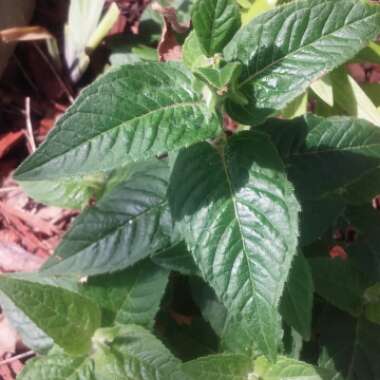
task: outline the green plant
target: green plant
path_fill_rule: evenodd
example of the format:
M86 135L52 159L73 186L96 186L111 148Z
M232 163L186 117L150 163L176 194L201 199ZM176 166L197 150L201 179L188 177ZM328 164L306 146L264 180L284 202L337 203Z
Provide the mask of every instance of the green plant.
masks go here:
M192 9L193 29L183 46L184 63L138 63L111 70L85 89L38 150L19 167L14 177L32 194L47 202L78 207L92 195L97 197L96 205L84 209L56 251L39 273L6 275L0 278L1 304L30 347L47 355L31 360L19 377L23 380L36 379L246 379L379 379L380 368L377 356L380 349L380 263L378 253L379 213L369 206L372 198L380 192L380 129L372 123L350 116L326 117L310 114L292 119L274 118L286 112L299 114L300 98L316 81L362 52L380 33L380 6L366 1L348 0L301 0L282 5L260 15L241 28L239 6L234 0L197 0ZM182 297L190 303L192 320L181 325L172 319L175 301ZM332 259L327 255L335 231L340 231L341 245L350 256ZM226 112L238 126L232 135L223 129L223 118ZM183 365L156 336L185 361ZM52 188L61 190L53 196L45 190Z

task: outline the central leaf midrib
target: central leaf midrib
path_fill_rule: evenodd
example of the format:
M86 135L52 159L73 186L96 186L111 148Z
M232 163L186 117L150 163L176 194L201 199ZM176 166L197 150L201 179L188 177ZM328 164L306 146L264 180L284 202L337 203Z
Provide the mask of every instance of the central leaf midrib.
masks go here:
M304 45L282 57L272 62L258 71L248 77L238 85L239 89L249 82L253 80L258 76L273 66L287 59L292 55L296 54L302 50L311 46L318 42L331 37L336 33L339 32L348 26L354 25L356 23L361 23L368 19L374 17L378 17L377 13L374 14L348 24L345 24L341 27L328 34L317 39L305 45ZM355 7L355 4L352 5Z
M251 284L252 290L252 295L256 288L255 284L253 280L253 274L250 267L248 257L248 253L242 228L240 218L237 207L236 200L229 171L228 172L227 164L225 160L224 154L222 152L221 157L222 164L226 179L226 181L230 195L231 200L233 205L235 218L237 222L241 242L245 260L249 271L249 279Z

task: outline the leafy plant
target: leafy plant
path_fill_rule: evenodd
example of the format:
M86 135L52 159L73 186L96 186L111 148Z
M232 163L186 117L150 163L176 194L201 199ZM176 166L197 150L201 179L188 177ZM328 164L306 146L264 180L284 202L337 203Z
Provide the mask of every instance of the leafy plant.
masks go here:
M304 115L310 87L333 107L330 82L315 83L358 55L380 34L380 5L362 0L300 0L276 7L246 21L251 2L228 0L197 0L192 9L193 29L183 45L184 63L141 62L112 69L84 90L37 151L19 167L14 177L39 199L77 207L92 195L97 197L96 204L85 208L46 265L36 274L16 274L0 277L2 306L31 348L46 355L30 360L18 379L166 379L349 379L374 380L380 377L378 354L380 342L378 228L380 216L369 204L380 191L380 128L368 121L349 116ZM335 244L332 237L340 238L341 257L332 259L327 252ZM50 195L45 189L65 187L60 199ZM226 114L232 119L236 128L232 132L225 129ZM343 93L339 105L346 107ZM77 193L81 185L87 190Z

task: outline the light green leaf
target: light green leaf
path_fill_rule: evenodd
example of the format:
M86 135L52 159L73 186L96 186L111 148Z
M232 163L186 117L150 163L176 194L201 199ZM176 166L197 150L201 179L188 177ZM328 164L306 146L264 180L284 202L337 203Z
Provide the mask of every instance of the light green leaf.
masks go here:
M197 36L194 30L190 32L190 33L186 39L183 46L183 62L189 69L193 70L197 68L207 66L213 62L205 56L201 47Z
M85 380L95 380L94 373L94 362L88 357L75 358L62 354L53 354L43 357L39 357L28 361L22 372L18 375L17 380Z
M0 291L6 297L28 317L36 326L53 339L55 343L65 349L66 352L75 355L80 355L88 352L91 346L91 339L94 332L100 325L100 310L95 304L85 298L61 288L56 287L10 277L0 277Z
M380 84L378 83L366 83L361 85L364 91L367 95L372 101L380 112Z
M261 373L261 368L257 371L261 375L260 379L265 380L330 380L330 372L324 369L313 366L307 363L285 357L280 357L278 361L273 365L263 362L266 359L260 358L256 359L255 367L265 367L263 373Z
M366 289L370 284L368 279L354 266L351 260L344 261L340 259L322 258L313 258L309 260L312 271L315 289L318 294L333 305L344 311L348 312L355 316L359 316L362 310L364 293Z
M109 379L116 380L132 379L135 380L186 380L187 378L182 371L180 361L174 357L163 345L160 341L142 327L131 325L119 330L117 336L113 342L105 341L100 347L99 351L95 356L96 379L101 380Z
M128 178L132 170L132 164L107 172L94 173L90 175L84 176L66 178L54 180L30 181L20 181L19 184L28 195L39 202L48 205L65 208L76 209L81 209L88 205L89 201L92 199L98 200L104 193L110 190L117 184Z
M217 116L207 109L202 95L192 90L192 74L179 63L150 63L123 66L102 76L82 92L75 103L58 122L57 125L37 151L24 162L16 171L15 178L21 181L55 179L90 174L123 166L130 161L137 161L180 148L213 137L218 130L219 124Z
M328 105L331 107L335 106L334 105L334 93L332 85L330 76L328 75L327 75L322 78L312 83L310 87L315 94Z
M305 340L309 340L311 335L312 310L313 304L313 295L314 289L311 271L308 262L300 252L295 258L286 283L280 306L280 312L285 321L299 333Z
M297 117L301 116L307 113L308 97L307 91L306 93L301 95L296 98L290 103L282 110L281 115L284 118L289 119L293 119Z
M229 63L220 68L207 67L199 68L194 73L198 78L213 88L217 90L221 90L226 92L228 88L227 86L232 82L233 84L239 76L241 72L241 65L236 62L232 63Z
M145 260L136 265L118 273L90 278L80 289L81 294L94 301L105 310L106 316L106 321L103 321L108 325L113 323L120 324L137 324L150 329L153 328L155 317L159 309L161 301L167 285L169 272L161 268L154 264L149 260Z
M192 20L193 26L201 46L208 57L212 56L216 53L221 52L224 47L234 35L239 28L241 21L239 8L235 0L197 0L193 6L192 15Z
M259 124L282 109L297 96L301 94L316 80L351 58L380 33L380 6L365 1L349 0L301 0L276 8L257 17L239 31L223 52L227 61L239 61L245 66L241 78L240 90L249 101L247 105L240 106L229 101L226 106L231 117L240 122L247 124Z
M218 354L200 358L186 363L183 365L183 369L186 374L188 374L191 379L196 380L204 379L211 380L247 380L249 375L252 370L253 363L248 357L234 354Z
M340 68L340 69L333 71L330 75L334 91L334 97L335 103L345 111L348 115L353 116L367 120L380 127L380 112L356 81L348 74L344 68Z
M185 239L203 276L212 286L231 314L246 320L251 327L256 326L254 330L257 335L256 343L264 353L272 358L276 355L279 336L274 334L278 320L277 308L289 270L292 258L296 251L298 231L298 205L291 186L286 177L283 164L274 147L264 134L242 132L227 141L224 151L219 152L207 143L199 144L180 153L174 166L169 191L169 201L174 219L181 222Z
M371 63L380 64L380 44L376 43L377 42L370 42L368 46L359 52L351 62L354 63Z
M270 120L260 129L270 135L287 166L290 179L294 184L302 199L316 199L330 195L344 195L350 185L364 178L380 165L380 129L367 121L346 117L339 117L323 118L309 114L304 117L290 121ZM363 192L367 190L363 188ZM380 188L376 190L380 192Z
M271 0L254 0L252 4L251 4L249 8L242 12L242 24L245 25L249 23L252 19L267 11L271 10L275 5L275 1Z
M380 326L366 321L365 318L355 319L345 313L332 309L328 309L318 325L319 336L319 340L322 351L319 361L319 366L323 367L335 373L331 380L376 380L380 378L380 363L378 359L378 353L380 350Z
M92 275L118 271L130 266L147 257L151 254L170 245L173 227L166 196L169 172L167 162L156 160L141 164L131 177L108 193L93 207L86 209L75 221L71 229L64 237L61 243L56 250L55 255L50 258L43 268L44 272L51 274L63 274Z

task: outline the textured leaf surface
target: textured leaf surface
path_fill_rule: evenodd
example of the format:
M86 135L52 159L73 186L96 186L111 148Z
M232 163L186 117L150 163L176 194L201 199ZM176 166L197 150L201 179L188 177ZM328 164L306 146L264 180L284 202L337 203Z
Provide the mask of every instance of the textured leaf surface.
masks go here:
M346 114L366 120L380 127L380 112L370 98L366 94L364 90L359 85L354 78L347 73L344 67L343 67L333 71L330 75L334 90L334 99L336 104L344 110Z
M310 265L312 270L315 289L318 294L332 304L342 310L357 316L361 313L363 302L363 297L365 289L370 285L368 279L357 269L354 266L350 260L344 261L340 259L320 258L314 258L309 260Z
M201 379L214 380L247 380L249 372L252 372L252 364L253 364L249 358L241 355L227 354L219 354L200 358L186 363L185 363L183 367L184 372L188 374L191 379L197 380Z
M293 190L286 178L283 164L275 149L264 135L246 132L229 139L224 150L220 155L210 144L202 143L181 152L178 157L173 170L169 192L169 199L174 219L182 222L185 238L204 277L211 285L232 314L250 320L249 325L256 324L257 343L264 352L274 356L277 349L274 334L277 317L276 310L297 244L298 205L293 194Z
M16 180L38 180L68 177L121 167L130 161L135 161L180 148L211 137L216 133L219 124L216 116L209 112L201 95L192 90L192 74L179 63L149 63L123 66L104 75L83 91L75 103L58 122L56 127L49 135L45 143L29 158L20 166L15 175Z
M91 380L95 380L94 373L94 368L93 361L88 358L75 358L61 354L55 354L44 357L41 357L29 360L21 373L16 380Z
M141 165L128 180L120 184L107 194L93 207L87 209L76 219L71 229L64 237L55 254L44 267L44 271L51 274L72 273L83 275L94 275L121 270L145 258L154 252L164 248L170 244L172 228L172 223L167 204L166 196L169 172L166 162L155 160Z
M280 310L284 320L300 334L306 340L310 340L311 331L312 311L314 286L311 271L308 263L302 254L298 254L295 258L286 283L283 296L281 302Z
M143 328L135 325L124 327L121 333L113 342L108 344L102 348L95 358L95 362L97 379L101 380L105 379L152 380L186 380L186 376L183 374L180 361L173 356L164 346L160 341Z
M23 343L28 347L37 353L47 353L51 348L54 344L54 341L45 333L41 329L35 325L35 323L6 296L0 293L0 304L3 311L5 315L8 319L19 335Z
M346 191L356 180L357 183L380 165L380 129L367 121L346 117L339 117L323 118L309 114L304 117L290 121L269 120L260 130L264 131L270 135L287 166L290 179L294 184L302 199L313 199L332 194L344 195Z
M329 372L324 369L315 367L307 363L284 357L281 357L276 363L272 365L261 375L260 379L267 380L330 380ZM256 361L256 365L259 365L258 362L263 360L260 358ZM260 365L264 365L261 362Z
M161 268L154 264L150 260L146 260L132 267L118 273L90 278L87 283L82 286L81 292L84 296L88 297L96 302L108 312L107 324L114 322L121 324L137 324L152 329L155 316L158 311L168 280L169 271Z
M44 332L54 340L56 344L62 347L69 353L76 355L86 353L90 348L90 341L94 332L100 326L100 310L95 304L84 298L76 294L61 288L45 285L8 277L2 277L0 280L0 291L14 303L29 318Z
M233 0L197 0L192 11L192 21L194 29L199 41L208 57L220 52L233 36L240 26L240 12L237 3Z
M320 333L320 342L322 349L322 353L319 361L319 365L337 373L330 380L355 380L359 379L372 380L377 380L380 376L380 362L378 359L378 353L380 349L380 326L369 322L362 318L358 320L351 317L345 313L330 309L321 321L319 329Z
M240 61L245 67L241 79L240 89L249 101L245 107L230 103L227 105L230 115L238 121L248 124L258 124L281 109L293 99L305 91L313 81L352 58L373 39L380 33L380 6L370 5L364 1L350 0L301 0L275 9L257 17L240 30L225 49L225 56L228 61Z

